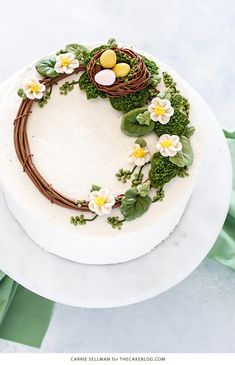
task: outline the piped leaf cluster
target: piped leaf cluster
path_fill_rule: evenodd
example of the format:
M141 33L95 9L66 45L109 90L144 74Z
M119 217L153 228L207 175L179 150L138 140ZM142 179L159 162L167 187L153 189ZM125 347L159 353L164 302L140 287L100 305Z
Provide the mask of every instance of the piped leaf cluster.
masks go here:
M133 220L139 217L145 213L149 208L150 205L152 201L149 195L141 194L141 190L146 192L147 187L144 187L143 190L135 188L130 189L126 191L125 196L123 197L120 210L126 220L129 221Z

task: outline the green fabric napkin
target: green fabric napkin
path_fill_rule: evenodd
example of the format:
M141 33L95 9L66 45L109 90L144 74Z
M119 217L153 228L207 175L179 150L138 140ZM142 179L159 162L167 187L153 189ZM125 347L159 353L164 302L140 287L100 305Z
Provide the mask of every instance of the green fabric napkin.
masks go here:
M230 205L228 214L225 221L223 228L215 244L209 253L208 257L221 263L233 270L235 270L235 131L233 132L224 131L225 136L228 142L229 147L231 155L232 165L233 170L232 193L232 197Z
M36 347L40 347L46 332L48 328L53 308L53 302L47 299L41 297L24 288L6 275L0 271L0 337L4 339Z

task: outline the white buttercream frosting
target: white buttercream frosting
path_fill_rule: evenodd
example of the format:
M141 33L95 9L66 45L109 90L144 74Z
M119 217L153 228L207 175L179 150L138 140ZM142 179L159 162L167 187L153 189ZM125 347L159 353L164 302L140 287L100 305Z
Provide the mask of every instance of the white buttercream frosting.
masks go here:
M107 215L99 217L92 223L79 227L75 227L69 223L70 216L79 213L72 210L66 209L50 203L34 186L26 174L22 173L22 168L16 156L13 141L13 121L20 103L20 98L15 93L35 72L32 67L28 67L15 79L10 90L0 108L0 121L1 125L0 142L0 176L12 211L28 233L37 243L48 250L68 258L83 262L107 263L125 261L145 253L163 240L173 229L178 222L190 195L193 187L202 149L203 140L199 123L200 117L191 99L192 109L190 118L196 129L195 135L191 138L194 152L194 162L190 170L190 176L184 179L176 178L165 187L165 199L161 202L152 204L149 210L141 217L136 220L124 224L121 231L114 230L106 221ZM62 82L54 86L51 98L46 106L42 109L35 103L29 118L28 135L34 161L42 175L59 191L74 199L89 199L89 190L93 183L107 188L114 196L124 192L129 186L118 181L115 175L119 168L129 169L130 165L126 160L126 152L135 140L122 134L120 127L122 113L114 110L106 99L87 100L86 95L77 87L66 96L60 95L59 88ZM157 136L153 133L145 137L150 154L156 152ZM173 74L185 97L190 96L183 82ZM113 210L112 215L118 215L120 210ZM69 76L66 81L73 80L77 76ZM146 166L145 175L148 170Z

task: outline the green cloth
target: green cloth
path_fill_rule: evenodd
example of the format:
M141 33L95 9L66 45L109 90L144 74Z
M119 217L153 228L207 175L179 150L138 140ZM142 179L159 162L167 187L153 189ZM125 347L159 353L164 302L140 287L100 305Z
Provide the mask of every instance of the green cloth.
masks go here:
M211 250L208 256L209 258L217 261L225 265L231 269L235 271L235 131L233 132L224 131L225 136L228 142L229 147L231 155L233 173L232 190L232 194L231 201L228 214L225 221L223 228L215 244Z
M0 338L36 347L40 347L49 325L50 320L53 308L53 302L37 295L26 289L17 283L2 272L0 270Z

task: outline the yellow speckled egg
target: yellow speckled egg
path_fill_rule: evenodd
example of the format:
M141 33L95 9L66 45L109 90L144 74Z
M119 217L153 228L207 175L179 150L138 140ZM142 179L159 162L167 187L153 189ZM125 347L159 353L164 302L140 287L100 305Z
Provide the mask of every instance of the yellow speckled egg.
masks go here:
M116 57L116 53L112 50L107 50L103 52L100 58L100 63L102 67L107 68L113 68L116 63L117 59Z
M112 69L114 72L117 78L119 78L124 77L128 75L130 71L130 67L129 64L125 63L117 63Z

